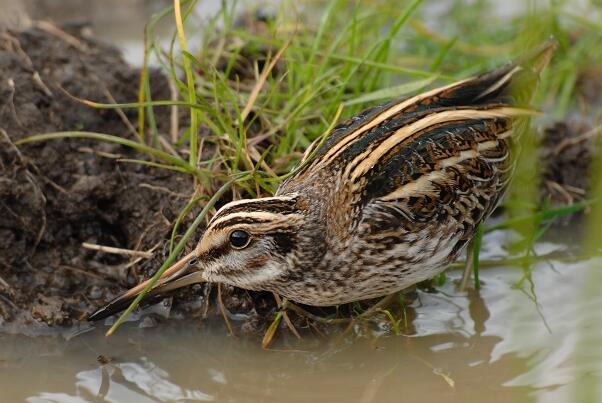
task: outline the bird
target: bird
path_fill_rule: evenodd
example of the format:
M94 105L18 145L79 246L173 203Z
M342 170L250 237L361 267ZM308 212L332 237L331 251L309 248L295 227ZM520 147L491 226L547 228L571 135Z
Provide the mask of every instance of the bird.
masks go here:
M367 109L335 127L325 137L312 142L295 170L282 182L273 196L233 201L220 208L209 222L196 247L163 273L149 294L159 296L190 284L206 282L227 284L249 290L270 291L296 303L313 306L331 306L388 295L438 275L461 254L479 226L498 205L511 179L515 159L515 143L527 120L536 113L528 104L539 75L557 46L551 40L513 62L486 73ZM147 279L91 314L89 320L103 319L124 309L149 284Z

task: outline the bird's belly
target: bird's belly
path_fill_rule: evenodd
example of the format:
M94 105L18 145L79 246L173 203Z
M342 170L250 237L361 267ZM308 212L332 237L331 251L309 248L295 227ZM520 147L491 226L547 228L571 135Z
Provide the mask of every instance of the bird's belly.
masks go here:
M417 283L433 277L442 272L456 257L461 250L460 243L461 233L455 232L447 236L433 237L426 234L416 233L416 241L409 243L400 243L384 250L372 245L357 246L352 247L349 254L343 253L338 256L331 255L326 256L319 270L314 270L311 276L305 276L302 282L289 282L278 292L289 299L299 303L316 306L324 306L335 305L384 296L401 290Z

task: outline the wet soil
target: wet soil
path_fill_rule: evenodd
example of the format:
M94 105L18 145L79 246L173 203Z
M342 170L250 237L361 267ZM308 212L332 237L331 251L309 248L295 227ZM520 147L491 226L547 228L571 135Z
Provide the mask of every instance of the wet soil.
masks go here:
M542 198L548 200L555 205L570 204L584 199L589 190L590 177L589 172L596 145L595 139L598 133L593 128L589 119L575 115L565 121L559 121L545 128L542 138L541 148L542 174Z
M25 325L36 324L68 326L80 321L92 310L107 302L157 269L168 253L167 246L173 223L192 191L192 183L186 175L139 165L117 162L119 158L146 158L121 145L76 139L43 142L17 148L13 142L26 136L39 133L75 130L109 133L134 140L137 117L135 110L123 110L123 116L112 110L98 110L83 105L67 95L102 102L130 102L137 99L140 70L129 67L115 48L95 41L84 26L67 26L56 32L35 28L20 32L6 31L0 34L0 190L0 324L17 321ZM181 315L203 315L207 313L206 298L198 298L209 291L201 286L184 292L180 310ZM133 258L84 249L83 242L151 252L154 257L132 264ZM153 99L169 99L169 90L166 80L158 71L151 71ZM224 300L229 308L245 307L244 297L224 289ZM167 133L168 110L156 108L159 132Z
M123 116L112 110L98 110L83 105L67 95L102 102L130 102L137 98L140 71L127 65L114 47L97 42L85 26L70 25L56 30L38 26L21 32L6 31L0 34L0 325L16 322L23 325L69 326L85 320L86 315L154 272L166 257L173 223L192 193L192 181L185 175L141 165L118 162L120 158L146 159L134 151L120 145L75 139L43 142L17 147L13 142L32 134L72 130L108 133L135 140L137 115L135 110L123 110ZM565 138L583 134L587 127L560 123L547 130L548 147L558 164L548 162L544 170L547 180L556 183L575 197L588 186L583 182L591 157L591 141L577 141L558 148ZM273 297L265 293L252 293L223 286L220 298L228 312L241 319L243 331L255 332L264 329L276 308ZM198 318L221 314L216 301L217 292L208 285L198 285L183 291L158 310L163 315ZM152 252L151 259L138 259L90 250L82 247L86 243ZM153 99L169 99L168 81L157 71L150 71ZM156 107L159 133L169 132L169 110ZM550 194L562 202L569 201L564 193L552 184Z

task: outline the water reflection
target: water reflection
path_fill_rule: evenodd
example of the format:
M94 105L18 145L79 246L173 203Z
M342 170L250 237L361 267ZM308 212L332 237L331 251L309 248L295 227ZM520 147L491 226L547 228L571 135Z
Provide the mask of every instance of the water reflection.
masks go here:
M504 401L513 400L524 394L527 388L502 386L525 368L524 361L508 353L492 363L490 359L492 351L503 339L497 335L482 335L488 316L482 299L477 294L470 298L454 294L450 284L448 295L421 292L414 306L417 336L368 338L352 341L306 340L294 346L294 351L288 352L285 345L277 351L262 351L257 339L231 339L219 323L206 326L178 323L153 329L139 329L132 324L107 341L100 330L82 334L67 342L61 339L45 338L24 339L1 335L2 345L12 353L5 362L8 366L8 377L2 376L2 384L15 386L12 380L31 378L19 387L7 389L11 401L26 398L31 402L130 401L288 401L295 402L317 400L348 402L395 401L401 394L409 401L418 400L429 390L429 396L444 398L448 401L473 400L493 390ZM100 354L109 358L110 363L102 364L95 360Z
M519 396L520 389L501 387L502 383L511 377L511 369L520 364L518 360L510 358L502 360L484 372L491 349L500 339L495 337L466 338L462 336L439 335L422 338L388 338L377 341L360 341L351 345L323 346L323 350L310 353L262 351L252 344L239 340L224 342L223 336L211 335L206 342L194 342L204 336L200 329L180 328L170 336L187 333L185 337L163 337L157 332L148 339L144 348L155 348L159 350L134 358L127 341L123 344L119 342L111 347L117 356L114 363L98 365L94 368L83 369L94 365L92 352L74 357L68 350L62 360L76 360L81 369L72 372L72 392L54 392L57 388L52 379L45 379L46 386L31 381L28 390L41 389L27 400L31 402L72 402L95 401L121 402L168 401L238 401L245 402L278 401L302 402L320 399L331 402L349 402L393 401L402 394L409 402L418 399L428 390L430 396L463 401L476 398L485 391L496 390L505 401ZM168 340L186 344L187 351L169 348ZM141 337L138 332L130 329L128 337ZM101 335L94 335L95 342L103 345ZM68 382L68 373L63 372L59 377Z
M480 293L458 294L450 280L438 293L421 292L411 306L415 333L411 336L385 336L350 340L307 338L299 343L282 342L271 351L262 350L258 338L230 338L221 323L190 323L174 322L154 328L139 328L132 322L108 341L99 329L69 339L48 337L28 338L0 334L0 357L2 401L58 402L111 401L235 401L240 402L283 401L374 402L422 399L426 392L433 401L499 401L571 401L570 387L577 374L587 373L599 380L602 354L596 325L580 329L580 323L598 323L602 296L582 302L577 298L588 268L601 262L591 261L577 264L538 264L532 272L539 305L513 286L523 275L522 270L514 268L489 269L482 273L483 287ZM577 342L587 342L586 356L575 359Z

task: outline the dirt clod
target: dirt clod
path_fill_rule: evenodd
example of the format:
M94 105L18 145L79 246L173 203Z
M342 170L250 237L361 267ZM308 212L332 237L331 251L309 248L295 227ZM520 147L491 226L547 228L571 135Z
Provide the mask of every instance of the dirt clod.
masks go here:
M576 116L568 120L557 122L545 129L541 148L542 174L542 193L545 198L549 198L552 203L557 205L570 204L584 199L589 190L590 171L594 152L596 134L588 120Z
M26 325L32 323L67 326L76 322L93 308L106 302L120 292L158 268L166 252L164 248L158 248L151 259L127 266L130 260L122 256L87 250L82 247L83 242L131 249L148 250L165 242L169 235L171 221L187 200L174 194L188 194L192 191L190 180L186 176L133 164L118 163L114 157L143 158L132 150L119 145L82 140L61 140L16 147L14 142L26 136L39 133L78 130L108 133L132 139L133 135L116 111L94 109L81 104L65 94L101 102L109 102L107 93L119 103L136 99L139 70L127 66L115 48L98 43L81 32L82 27L64 27L66 33L77 40L80 46L43 30L34 28L21 32L0 32L0 279L0 315L5 320L17 320ZM156 71L152 71L153 97L169 98L167 80ZM167 133L168 111L156 110L160 132ZM124 110L125 116L136 127L136 110ZM158 190L160 188L170 189L171 193Z

